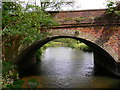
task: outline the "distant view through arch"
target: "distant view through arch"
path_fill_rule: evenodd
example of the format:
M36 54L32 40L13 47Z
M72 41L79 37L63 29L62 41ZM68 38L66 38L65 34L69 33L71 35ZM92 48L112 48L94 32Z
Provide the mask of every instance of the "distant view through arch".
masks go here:
M95 63L106 69L111 72L115 74L117 73L114 73L114 68L113 69L114 65L115 61L114 60L107 52L95 44L91 42L81 38L68 36L55 36L53 37L48 37L44 39L37 42L36 42L22 52L18 57L16 61L18 62L16 62L18 66L20 72L23 72L29 69L30 66L31 68L32 64L34 64L36 62L35 59L35 54L37 50L45 44L53 40L60 38L70 38L74 39L79 40L89 46L94 52L95 53L96 53L94 58L96 58L96 56L103 57L98 59L100 60L97 59L99 58L95 59ZM112 65L113 67L111 68L105 67L107 66L105 65L110 66Z

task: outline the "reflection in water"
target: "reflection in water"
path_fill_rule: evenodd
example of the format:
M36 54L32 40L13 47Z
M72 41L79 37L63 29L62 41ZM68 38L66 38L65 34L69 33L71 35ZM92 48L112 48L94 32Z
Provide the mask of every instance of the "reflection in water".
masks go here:
M102 75L98 75L100 76L94 74L94 68L93 57L93 53L91 52L85 52L75 49L73 49L65 47L56 47L52 48L53 47L46 49L46 50L42 58L42 60L38 65L37 70L38 68L38 71L36 75L34 75L26 77L21 78L26 81L31 78L36 78L39 82L40 83L39 87L42 88L48 88L52 87L61 88L105 88L120 87L120 82L118 78L112 77L108 75L106 76ZM105 72L100 72L103 73Z

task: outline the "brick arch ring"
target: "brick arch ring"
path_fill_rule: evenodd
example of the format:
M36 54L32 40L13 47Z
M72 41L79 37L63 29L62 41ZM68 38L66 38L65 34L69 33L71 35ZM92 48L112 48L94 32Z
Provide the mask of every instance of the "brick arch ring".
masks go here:
M15 64L17 65L18 69L18 70L20 73L25 72L35 63L36 63L35 56L35 55L37 51L38 50L44 45L49 42L56 39L63 38L69 38L78 40L84 43L90 47L90 49L91 47L94 53L94 60L95 64L101 66L103 68L104 68L113 74L118 75L116 76L120 76L120 73L119 68L114 59L108 52L96 44L92 42L85 39L73 36L50 36L52 37L47 37L32 44L20 53L15 60L16 61Z

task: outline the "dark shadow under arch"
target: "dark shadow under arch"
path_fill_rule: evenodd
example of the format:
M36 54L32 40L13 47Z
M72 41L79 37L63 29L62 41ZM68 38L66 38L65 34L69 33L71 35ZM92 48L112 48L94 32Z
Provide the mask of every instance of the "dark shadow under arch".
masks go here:
M35 62L36 64L35 58L35 54L37 50L45 44L53 40L61 38L69 38L78 40L84 43L90 47L90 49L91 47L94 53L95 53L95 57L99 57L94 59L96 60L94 60L95 62L96 63L101 66L108 70L109 71L113 73L115 73L116 69L116 64L115 64L116 62L115 61L109 53L108 53L103 49L97 45L96 44L84 39L76 37L70 36L55 36L53 37L47 37L34 43L30 46L26 48L26 49L22 51L16 59L15 61L16 61L15 63L18 67L19 72L24 72L30 68L28 67L31 67ZM113 68L110 68L111 67Z

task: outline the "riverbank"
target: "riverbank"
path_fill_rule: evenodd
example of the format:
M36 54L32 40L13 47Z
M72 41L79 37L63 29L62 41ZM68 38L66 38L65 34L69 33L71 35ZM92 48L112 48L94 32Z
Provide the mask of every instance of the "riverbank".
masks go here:
M81 42L74 39L65 38L63 39L57 39L50 42L44 45L43 48L47 49L45 48L50 47L62 47L60 46L73 48L79 49L85 51L91 51L90 47L89 47L85 44Z
M4 61L2 62L3 66L2 64L3 68L2 73L2 88L5 89L10 89L11 90L11 88L15 88L15 89L19 88L17 89L24 88L24 84L27 83L26 89L27 88L37 88L38 84L37 80L35 79L28 78L30 79L26 82L19 77L19 72L17 70L17 66L12 63L13 62L8 61Z
M79 41L73 39L65 38L63 39L57 39L49 42L42 47L41 47L39 51L38 49L37 55L37 59L41 59L38 57L40 56L44 53L45 49L47 49L49 47L68 47L81 50L89 52L93 51L92 50L90 47L83 43Z

